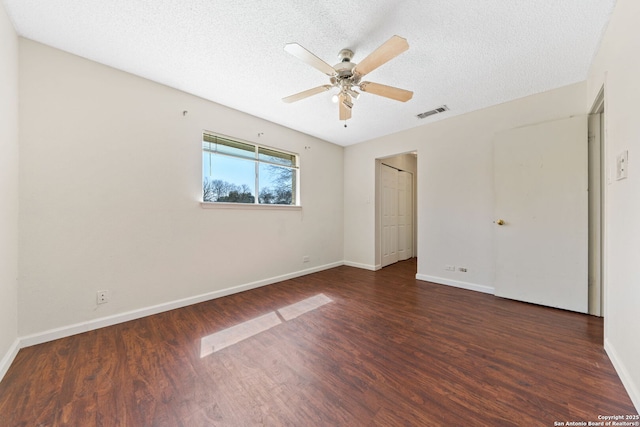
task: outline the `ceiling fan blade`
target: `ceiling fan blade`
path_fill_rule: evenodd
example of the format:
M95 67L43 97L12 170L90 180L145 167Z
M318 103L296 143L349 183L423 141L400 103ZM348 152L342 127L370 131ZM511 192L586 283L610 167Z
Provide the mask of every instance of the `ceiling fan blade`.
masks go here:
M297 43L290 43L285 45L284 50L289 53L306 63L312 66L327 75L332 76L336 74L335 69L330 65Z
M355 66L354 73L363 76L369 73L410 48L406 39L395 35L370 54Z
M351 118L352 103L351 99L348 95L340 94L339 97L339 120L345 121Z
M282 99L282 101L286 103L290 103L295 102L300 100L314 95L320 93L324 92L332 88L330 84L321 86L306 90L289 96Z
M376 83L370 82L362 82L360 85L360 89L364 92L370 93L392 99L403 102L405 102L411 99L414 92L394 87Z

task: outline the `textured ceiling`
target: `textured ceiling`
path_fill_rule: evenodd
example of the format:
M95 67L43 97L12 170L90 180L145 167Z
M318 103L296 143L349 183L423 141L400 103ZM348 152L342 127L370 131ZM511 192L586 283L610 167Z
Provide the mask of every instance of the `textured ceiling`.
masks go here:
M299 0L2 0L19 35L152 80L341 145L348 145L587 79L589 67L616 0L366 0L335 0L306 2ZM280 98L328 83L328 77L282 50L287 42L297 42L333 66L338 61L337 54L343 48L353 49L356 63L396 33L408 40L411 49L367 75L364 79L414 91L414 98L405 104L365 93L356 101L347 128L338 119L338 106L331 102L331 91L287 105ZM451 111L419 121L415 115L445 103Z

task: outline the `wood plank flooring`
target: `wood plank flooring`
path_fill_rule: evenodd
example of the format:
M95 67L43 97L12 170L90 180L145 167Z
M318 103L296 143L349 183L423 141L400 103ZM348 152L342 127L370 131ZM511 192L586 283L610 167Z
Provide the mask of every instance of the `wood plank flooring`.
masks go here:
M553 426L555 422L598 421L598 415L637 414L603 349L603 319L493 297L488 295L415 280L416 262L410 259L374 273L345 266L126 323L22 349L0 385L0 426L376 426Z

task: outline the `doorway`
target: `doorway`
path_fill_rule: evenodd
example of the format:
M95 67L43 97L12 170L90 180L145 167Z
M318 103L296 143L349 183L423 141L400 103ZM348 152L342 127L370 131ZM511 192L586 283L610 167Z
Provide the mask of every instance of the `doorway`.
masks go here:
M582 125L580 116L506 131L497 136L494 145L494 156L496 204L495 236L496 248L496 295L590 314L603 317L605 313L606 263L605 196L607 186L604 94L602 89ZM575 127L545 152L526 152L540 145L539 141L553 142L552 137L563 135L555 130L564 126ZM586 193L583 199L579 185L570 185L568 178L580 178L584 166ZM545 240L554 244L540 247L533 254L524 250L538 243L544 244ZM558 150L572 140L575 147L564 154ZM534 180L535 187L523 185L518 179L524 177ZM548 199L560 188L562 197L552 202ZM571 211L581 205L585 201L585 214ZM550 206L554 208L550 217L540 206ZM572 229L577 225L585 230L583 247L583 235ZM523 241L521 234L528 229L533 234ZM555 178L544 188L545 179L550 176ZM561 236L570 237L572 241L563 243ZM532 161L540 167L526 169ZM586 130L586 135L580 137L579 128ZM535 177L535 172L544 171L543 176ZM562 223L568 212L570 222ZM542 199L545 203L526 204ZM561 265L554 265L553 260L561 260ZM545 234L550 231L553 235L545 239ZM508 210L511 205L519 210ZM573 194L565 192L572 187ZM534 265L527 265L532 260L536 261ZM578 126L569 126L574 121ZM527 143L527 138L535 137ZM553 274L544 278L543 274ZM589 143L584 146L585 138ZM556 166L557 160L563 161ZM539 194L535 190L543 190Z
M417 153L408 153L376 160L376 265L380 268L415 257L417 253L416 234L416 185Z
M587 116L573 116L507 130L496 134L494 141L494 198L495 295L507 298L584 313L588 312L588 181Z

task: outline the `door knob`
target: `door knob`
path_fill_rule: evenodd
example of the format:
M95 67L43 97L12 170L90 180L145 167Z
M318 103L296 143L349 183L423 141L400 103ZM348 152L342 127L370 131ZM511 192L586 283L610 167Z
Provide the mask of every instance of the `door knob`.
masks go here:
M498 221L494 221L497 225L501 225L500 226L505 224L505 221L501 219L496 220Z

